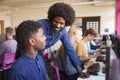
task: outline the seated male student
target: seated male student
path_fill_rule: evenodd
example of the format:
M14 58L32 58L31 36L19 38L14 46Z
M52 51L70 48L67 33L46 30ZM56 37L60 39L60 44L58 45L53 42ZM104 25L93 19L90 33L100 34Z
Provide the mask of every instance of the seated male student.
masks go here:
M38 23L34 21L28 20L27 21L23 21L18 27L16 30L16 37L19 47L18 49L22 49L20 51L21 56L17 59L15 63L10 70L8 76L6 80L49 80L46 69L43 59L39 54L38 56L38 51L44 49L44 48L46 44L46 37L44 36L42 26Z
M13 39L13 35L14 33L13 28L9 27L5 28L5 34L6 40L1 43L0 46L0 57L1 55L0 60L1 61L3 54L10 53L16 53L17 45L17 43L15 39Z
M90 28L91 29L87 29L84 34L83 37L83 38L80 42L80 44L79 42L76 48L76 52L80 60L82 60L82 61L84 68L88 68L89 66L93 65L94 62L89 60L92 58L95 58L99 56L101 54L99 52L94 55L89 55L87 49L87 45L85 44L89 41L93 41L91 40L95 39L93 38L97 36L97 33L94 29Z

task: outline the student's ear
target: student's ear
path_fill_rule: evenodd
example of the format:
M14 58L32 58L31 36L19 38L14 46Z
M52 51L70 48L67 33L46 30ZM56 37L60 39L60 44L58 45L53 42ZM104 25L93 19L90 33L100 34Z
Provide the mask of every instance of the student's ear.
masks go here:
M29 42L30 45L34 45L35 44L35 40L31 38L30 37Z

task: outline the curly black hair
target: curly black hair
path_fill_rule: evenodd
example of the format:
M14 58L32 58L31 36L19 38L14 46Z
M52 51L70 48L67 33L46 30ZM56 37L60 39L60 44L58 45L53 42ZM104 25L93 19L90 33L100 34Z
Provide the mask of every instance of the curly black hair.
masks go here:
M54 4L49 8L48 13L48 18L51 22L56 16L59 16L64 18L66 23L65 26L68 26L72 24L75 20L75 12L73 8L69 5L65 3L56 3Z
M33 34L39 31L37 30L40 28L42 28L42 26L38 23L36 21L28 20L27 21L23 21L18 27L16 30L16 39L18 43L18 44L20 47L20 48L24 49L25 45L25 43L31 36Z

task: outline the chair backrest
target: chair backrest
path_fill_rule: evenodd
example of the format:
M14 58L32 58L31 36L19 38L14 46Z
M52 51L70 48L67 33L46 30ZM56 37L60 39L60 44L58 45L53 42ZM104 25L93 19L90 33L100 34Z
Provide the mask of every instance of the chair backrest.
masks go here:
M55 74L56 80L60 80L60 76L58 68L56 67L53 61L50 63L50 64L54 70Z
M114 59L112 63L111 78L111 80L120 80L120 59Z
M2 68L2 70L11 68L12 65L15 61L15 53L6 53L8 54L4 54L2 60L2 65L0 67L0 71Z

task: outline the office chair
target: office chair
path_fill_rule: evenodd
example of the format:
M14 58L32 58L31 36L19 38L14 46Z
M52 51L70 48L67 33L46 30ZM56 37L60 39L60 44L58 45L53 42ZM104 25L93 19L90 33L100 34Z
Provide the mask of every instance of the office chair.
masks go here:
M55 74L55 76L56 80L60 80L60 76L58 68L56 67L53 61L50 63L50 64L54 70Z
M112 80L120 80L120 59L114 59L112 63L112 64L111 77L110 75L111 79Z
M2 62L0 64L0 70L2 73L2 80L4 80L4 76L5 72L4 71L11 68L12 65L15 61L15 53L8 53L4 54L2 58Z
M11 68L11 67L15 60L15 53L6 53L8 54L4 54L2 60L1 67L0 65L0 70L3 70Z

